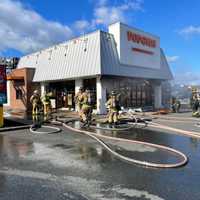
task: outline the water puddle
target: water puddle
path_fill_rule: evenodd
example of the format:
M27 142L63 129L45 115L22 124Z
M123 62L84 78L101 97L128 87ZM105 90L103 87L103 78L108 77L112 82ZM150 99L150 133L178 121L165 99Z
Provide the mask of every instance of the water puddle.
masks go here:
M174 153L159 148L137 143L128 143L124 141L113 141L115 140L101 138L111 149L124 156L134 159L144 161L157 163L162 164L170 164L180 162L183 158ZM74 122L68 124L77 129L87 130L88 131L96 133L100 135L108 136L116 138L122 138L131 140L144 141L156 144L159 144L172 147L171 144L169 146L169 141L168 136L170 139L170 134L169 136L165 134L164 136L160 133L154 133L145 129L138 129L132 128L131 130L121 131L116 131L100 129L95 129L95 127L94 126L87 128L81 128L81 123L78 121ZM102 126L103 127L106 125L97 124L98 127Z

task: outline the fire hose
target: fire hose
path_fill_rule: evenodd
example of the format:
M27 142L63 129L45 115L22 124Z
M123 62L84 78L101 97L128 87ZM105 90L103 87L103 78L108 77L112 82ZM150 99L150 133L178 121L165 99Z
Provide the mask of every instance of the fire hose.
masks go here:
M147 122L147 125L154 128L158 128L167 130L176 132L177 133L187 136L196 138L200 138L200 133L198 132L192 131L188 131L176 128L171 127L169 126L163 125L159 123ZM196 127L200 127L199 119L192 118L190 117L186 118L174 117L160 117L159 115L159 119L169 120L173 120L173 122L175 122L178 120L182 120L181 121L182 122L190 120L198 121L199 122L195 124ZM153 118L155 116L151 115L149 115ZM180 121L178 121L179 123Z
M199 118L189 117L183 117L185 118L181 117L179 117L169 116L171 117L167 116L163 116L159 115L159 117L155 115L147 115L153 118L156 118L168 120L175 120L190 121L199 121Z
M157 123L153 123L151 122L147 124L149 125L148 126L155 128L165 129L166 130L173 131L180 134L191 137L198 138L200 139L200 133L193 131L188 131L176 128L175 128L168 126Z
M43 126L42 124L41 128L51 129L51 131L38 131L38 128L36 129L32 127L29 128L31 129L29 129L31 133L36 134L52 134L56 133L61 132L61 129L57 127L49 126Z
M118 159L122 161L124 161L130 164L134 164L141 165L146 167L161 168L175 168L183 166L187 164L188 160L187 156L181 152L172 148L161 145L135 140L131 140L122 138L117 138L109 136L102 135L92 132L86 130L82 130L74 128L68 125L64 122L59 122L58 120L58 123L62 124L64 127L76 133L80 133L88 136L95 140L100 144L112 155ZM170 152L179 156L182 158L180 162L169 164L165 164L150 162L139 160L138 160L124 156L113 150L101 139L113 140L112 141L124 142L134 144L144 145L147 146L152 147L166 151ZM60 128L49 126L41 126L44 128L53 129L52 131L48 132L39 131L35 130L32 128L30 128L31 133L46 133L48 134L60 132L61 130ZM154 124L154 126L159 126L158 124ZM137 122L136 120L135 125ZM160 126L160 127L164 128L161 126Z
M175 168L180 167L186 164L187 164L188 160L187 156L185 155L181 152L172 148L161 145L145 142L134 140L130 140L122 138L118 138L102 135L84 130L77 129L70 126L64 123L62 123L63 126L69 130L70 130L76 133L80 133L88 136L100 143L107 151L118 159L122 161L128 162L130 164L134 164L141 165L146 167L161 168ZM125 142L127 143L144 145L160 149L170 152L177 155L181 157L182 159L181 161L173 164L162 164L144 161L138 160L124 156L111 149L102 139Z

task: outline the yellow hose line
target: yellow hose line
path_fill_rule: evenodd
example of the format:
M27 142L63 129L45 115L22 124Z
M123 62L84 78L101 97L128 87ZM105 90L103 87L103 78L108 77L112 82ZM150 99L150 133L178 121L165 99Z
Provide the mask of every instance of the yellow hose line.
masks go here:
M148 124L148 126L156 128L159 128L172 131L185 135L191 137L200 138L200 131L199 133L197 132L192 131L188 131L180 129L175 128L168 126L157 123L154 123L152 122Z
M146 142L139 141L135 140L130 140L122 138L116 138L108 136L100 135L96 133L88 132L90 131L81 130L74 128L63 123L63 126L68 129L72 131L84 134L92 138L100 143L106 150L117 158L123 161L125 161L131 164L136 164L141 165L146 167L163 168L176 168L184 165L188 162L188 158L181 152L177 150L162 145L154 144ZM143 161L138 160L126 157L114 151L104 142L100 139L99 138L107 139L117 141L125 142L135 144L145 145L156 148L171 152L172 153L174 153L182 157L182 161L179 162L174 164L161 164Z
M180 121L182 120L176 120L172 119L172 120L161 118L159 118L156 120L169 122L170 120L170 123L191 123L191 121L189 121L187 120L188 121L184 120Z
M155 115L146 115L152 117L153 118L157 117L157 119L163 119L170 120L174 120L178 119L176 120L189 121L187 120L196 121L200 121L200 118L196 118L188 117L184 118L186 117L182 118L184 117L171 117L167 116Z

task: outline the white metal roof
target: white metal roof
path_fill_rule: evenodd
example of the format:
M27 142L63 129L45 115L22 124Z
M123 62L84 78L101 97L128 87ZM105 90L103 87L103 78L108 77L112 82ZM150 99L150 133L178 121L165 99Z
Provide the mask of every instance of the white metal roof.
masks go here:
M100 31L96 31L88 35L83 36L69 41L38 52L22 57L19 62L18 68L36 68L33 82L34 81L38 81L36 82L45 81L58 80L69 79L73 79L79 77L92 76L100 74Z
M113 35L105 32L100 31L96 31L87 35L77 38L41 51L22 57L19 62L18 68L36 68L33 82L34 81L38 82L47 81L70 79L75 79L81 77L87 77L99 75L109 75L122 76L142 78L157 79L167 80L173 78L173 77L163 52L161 49L161 68L159 69L144 68L135 66L129 66L120 64L115 41Z

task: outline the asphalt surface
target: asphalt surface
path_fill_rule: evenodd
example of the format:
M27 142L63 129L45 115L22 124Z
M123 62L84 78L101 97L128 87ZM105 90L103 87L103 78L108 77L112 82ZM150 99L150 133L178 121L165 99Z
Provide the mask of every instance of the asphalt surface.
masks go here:
M9 132L2 132L0 136L0 199L7 200L34 200L32 199L42 200L46 199L51 200L63 199L76 200L94 199L107 200L170 200L195 200L200 199L199 181L200 173L200 140L178 135L165 133L162 131L156 132L152 130L144 129L139 129L121 133L105 131L101 133L125 138L134 139L161 144L172 147L185 153L189 158L189 162L186 166L175 169L159 169L147 168L122 162L114 158L108 153L97 143L88 137L63 129L62 133L49 135L45 134L32 134L27 130L20 130ZM171 155L157 150L157 149L134 145L130 146L124 143L119 144L111 144L112 148L125 155L136 158L145 159L162 162L170 162L179 159ZM168 125L179 126L179 123L155 119ZM182 128L190 127L193 125L193 121L181 124L183 124Z

